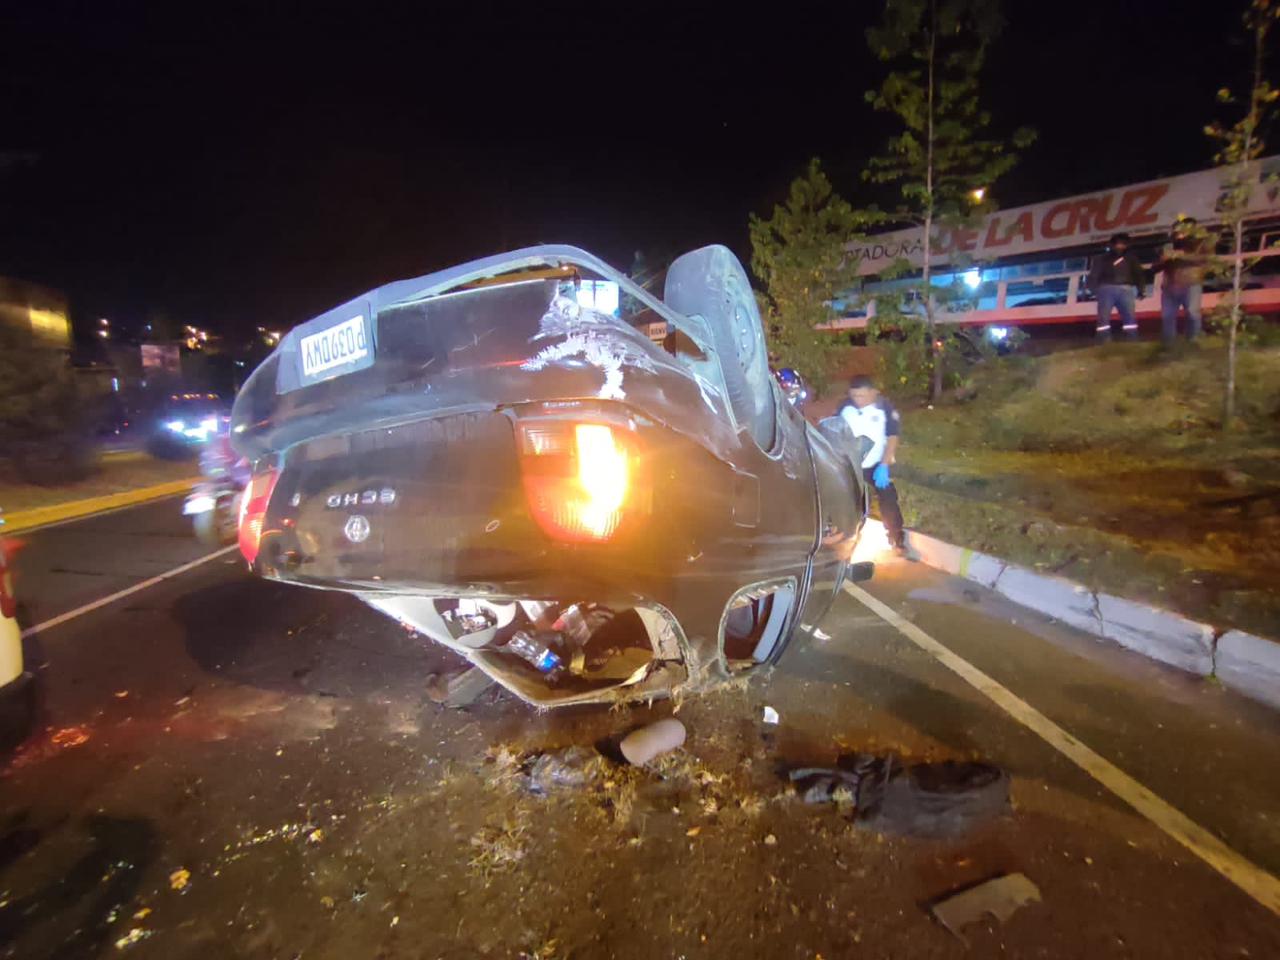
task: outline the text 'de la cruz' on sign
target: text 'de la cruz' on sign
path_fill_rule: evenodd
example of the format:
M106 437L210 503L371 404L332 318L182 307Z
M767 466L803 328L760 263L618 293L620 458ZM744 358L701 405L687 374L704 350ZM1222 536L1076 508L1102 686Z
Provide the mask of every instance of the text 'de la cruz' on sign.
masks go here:
M931 262L943 265L959 254L977 260L1056 249L1103 240L1118 231L1136 235L1165 232L1179 216L1191 217L1205 225L1218 219L1226 173L1220 168L991 213L976 227L937 230L931 245ZM859 263L858 274L874 274L902 258L914 266L922 266L923 230L910 228L867 238L851 247ZM1280 172L1280 155L1257 161L1249 205L1250 216L1280 215L1280 185L1273 176Z

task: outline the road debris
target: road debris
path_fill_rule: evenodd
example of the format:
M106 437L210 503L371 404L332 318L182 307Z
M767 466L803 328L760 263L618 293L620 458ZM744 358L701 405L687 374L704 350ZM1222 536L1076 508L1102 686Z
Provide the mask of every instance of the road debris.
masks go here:
M686 730L682 722L672 716L633 731L622 740L619 746L620 752L632 766L643 766L661 755L677 749L685 743Z
M126 935L117 939L114 945L117 950L122 950L139 942L151 936L154 932L140 927L136 927L131 929Z
M51 740L54 745L62 747L75 747L83 744L90 739L89 731L85 727L76 725L63 728L53 734Z
M861 753L844 759L838 768L807 767L796 769L787 774L805 803L833 802L851 807L856 824L884 833L932 838L957 836L1008 812L1010 783L1007 773L990 763L952 761L906 764L893 753L881 757Z
M780 717L776 709L771 706L766 705L763 709L763 721L765 724L776 725L780 722Z
M175 891L182 891L188 886L191 875L189 871L184 868L179 868L171 873L169 878L171 889Z
M1032 902L1042 902L1039 888L1021 872L995 878L949 896L931 905L930 912L941 924L963 942L969 945L962 932L965 927L989 915L1004 923L1020 908Z
M599 756L594 750L580 746L572 746L563 750L539 754L528 763L526 773L526 789L537 795L545 795L559 788L579 788L585 785L590 777L589 765Z

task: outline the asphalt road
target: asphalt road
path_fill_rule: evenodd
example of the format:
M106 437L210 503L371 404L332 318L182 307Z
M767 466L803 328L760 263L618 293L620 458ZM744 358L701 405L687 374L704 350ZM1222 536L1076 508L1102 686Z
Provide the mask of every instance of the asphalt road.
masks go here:
M608 818L585 831L577 798L540 802L510 793L502 757L596 741L671 710L673 705L539 714L495 689L465 711L444 710L424 698L425 677L459 664L348 598L254 581L228 553L79 615L76 610L206 556L171 500L29 533L18 572L26 626L69 618L28 635L26 653L42 694L38 729L0 769L0 956L11 957L815 957L1280 957L1280 918L867 606L845 596L824 626L831 639L793 647L769 676L679 705L698 773L684 794L654 802L636 821L614 797ZM913 564L883 565L869 593L1224 844L1266 878L1280 873L1280 716L1247 700L1053 624L973 585ZM874 836L853 829L837 810L807 808L788 796L776 769L798 763L829 763L851 751L994 761L1012 774L1014 813L957 841ZM927 902L992 876L1021 871L1039 887L1042 901L968 928L968 949L927 915ZM504 870L492 872L481 862L492 838L515 838ZM782 716L776 729L760 722L766 703Z

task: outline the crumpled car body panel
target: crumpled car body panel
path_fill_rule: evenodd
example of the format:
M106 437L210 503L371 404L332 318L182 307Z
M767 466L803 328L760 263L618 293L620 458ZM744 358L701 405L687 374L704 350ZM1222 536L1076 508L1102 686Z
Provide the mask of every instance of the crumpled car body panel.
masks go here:
M839 438L824 437L779 396L775 442L764 451L735 421L723 391L723 376L703 319L678 315L587 253L555 246L526 251L379 288L294 329L246 384L234 406L232 435L239 451L276 474L255 567L263 576L313 587L346 591L467 658L522 698L543 706L669 695L775 661L797 631L814 629L841 586L866 509L866 488ZM567 542L549 534L530 497L527 437L582 422L609 425L633 452L625 522L600 542ZM566 278L530 272L566 266L604 276L686 339L686 350L675 355L618 318L583 307L566 293ZM310 336L366 316L373 349L347 372L310 382L300 358ZM542 638L554 654L535 665L510 653L516 628ZM586 641L561 624L575 610L593 612L598 626Z

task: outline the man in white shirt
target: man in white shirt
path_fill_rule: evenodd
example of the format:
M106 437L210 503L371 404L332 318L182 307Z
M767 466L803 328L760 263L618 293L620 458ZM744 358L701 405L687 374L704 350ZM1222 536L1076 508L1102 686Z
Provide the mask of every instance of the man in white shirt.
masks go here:
M900 434L900 416L894 407L879 391L870 377L860 374L852 378L849 385L848 399L838 411L856 437L864 437L872 442L861 464L864 474L870 478L875 488L880 515L894 551L900 556L908 556L905 541L904 523L899 504L897 491L890 479L890 469L895 463Z

